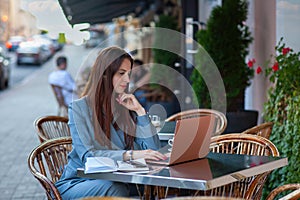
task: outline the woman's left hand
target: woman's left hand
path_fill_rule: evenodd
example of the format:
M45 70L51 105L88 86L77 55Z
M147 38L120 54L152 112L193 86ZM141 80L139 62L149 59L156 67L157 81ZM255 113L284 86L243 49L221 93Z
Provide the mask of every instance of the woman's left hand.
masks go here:
M141 105L133 94L129 94L123 93L124 94L119 94L118 98L116 99L118 103L122 105L128 109L136 112L139 116L144 115L146 114L145 110Z

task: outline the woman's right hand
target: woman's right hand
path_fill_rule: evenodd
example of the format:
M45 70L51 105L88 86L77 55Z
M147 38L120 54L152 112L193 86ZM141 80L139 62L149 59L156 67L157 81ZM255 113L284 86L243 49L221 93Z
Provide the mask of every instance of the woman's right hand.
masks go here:
M152 149L148 149L146 150L133 150L132 153L132 159L135 159L144 158L146 161L147 159L152 160L166 160L168 157L165 155L157 151L151 150Z

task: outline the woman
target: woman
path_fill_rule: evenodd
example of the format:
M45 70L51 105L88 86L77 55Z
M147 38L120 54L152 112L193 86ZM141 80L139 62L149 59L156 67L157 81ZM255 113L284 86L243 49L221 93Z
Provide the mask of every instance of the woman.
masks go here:
M115 47L110 47L102 50L99 54L93 67L87 84L81 98L73 102L69 107L69 124L73 142L73 149L69 155L69 160L62 176L56 185L63 199L74 199L87 196L129 196L128 184L103 180L95 180L76 177L76 170L83 167L87 157L94 156L104 156L109 157L115 160L128 160L141 158L158 160L167 158L156 150L160 147L159 138L144 109L132 94L126 93L129 81L130 72L132 68L133 62L131 56L122 49Z

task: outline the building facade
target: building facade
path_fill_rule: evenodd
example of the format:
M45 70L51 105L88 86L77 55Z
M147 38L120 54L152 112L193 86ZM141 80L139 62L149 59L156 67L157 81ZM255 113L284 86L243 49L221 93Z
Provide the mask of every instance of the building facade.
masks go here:
M0 0L0 10L1 22L0 27L1 41L7 41L10 36L18 35L22 35L23 36L28 37L38 32L38 29L36 27L36 18L31 14L25 10L23 9L24 3L22 0Z

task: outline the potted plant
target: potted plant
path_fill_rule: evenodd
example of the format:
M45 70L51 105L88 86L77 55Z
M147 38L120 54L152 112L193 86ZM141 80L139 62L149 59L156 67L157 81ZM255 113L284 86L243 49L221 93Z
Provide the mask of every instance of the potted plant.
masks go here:
M264 120L274 122L274 124L270 138L271 141L275 144L279 151L281 156L288 157L289 164L286 166L272 172L267 181L264 188L264 195L268 194L273 189L281 185L289 183L300 183L300 170L299 172L300 158L300 109L299 111L300 103L300 83L299 79L300 75L300 52L296 53L291 49L284 45L282 38L275 49L277 54L274 60L271 64L271 67L266 68L266 75L268 75L270 82L273 84L268 91L268 99L264 106ZM258 67L257 72L261 71L260 67Z
M246 88L250 85L250 81L254 74L254 72L252 68L247 67L246 58L249 52L249 46L253 39L251 36L249 29L245 23L248 11L248 2L245 0L227 0L222 2L222 6L216 6L212 11L207 23L206 29L198 31L196 37L200 45L206 50L213 60L218 68L224 83L226 94L226 98L227 102L226 107L227 111L228 125L225 132L239 132L244 130L257 124L258 111L253 112L244 110L244 96ZM191 78L192 82L192 86L196 94L196 99L199 103L200 107L210 108L211 104L210 100L210 96L204 80L198 72L197 68L202 68L203 71L206 66L201 64L200 56L196 57L196 68L192 73ZM242 124L245 120L241 118L249 119L251 118L254 120L248 124ZM250 114L250 116L244 116ZM234 118L238 120L237 122Z

